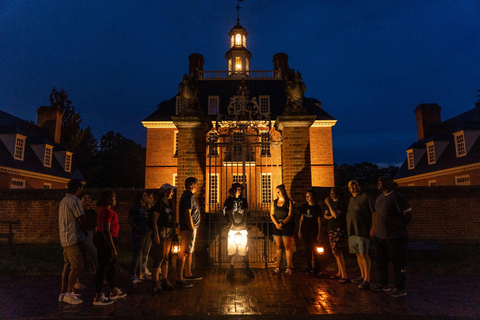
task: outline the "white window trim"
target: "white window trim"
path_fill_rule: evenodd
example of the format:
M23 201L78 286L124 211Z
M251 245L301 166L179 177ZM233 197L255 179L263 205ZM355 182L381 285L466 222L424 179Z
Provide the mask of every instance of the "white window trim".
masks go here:
M436 182L437 184L436 180L430 180L429 182L428 180L428 185L431 186L436 186Z
M273 184L272 177L272 173L262 173L261 178L260 184L261 194L261 198L260 200L262 204L271 203L273 196L272 191L273 193L272 182ZM264 198L264 193L263 186L264 188L263 181L263 176L269 176L270 178L270 196L265 199ZM268 190L267 191L268 193Z
M173 175L173 179L172 184L173 186L177 187L177 175L175 172Z
M460 131L460 132L453 133L454 137L455 147L456 152L456 156L457 158L459 157L466 156L467 152L467 149L465 136L464 131ZM459 145L457 141L457 138L461 136L463 139L463 147L464 153L460 154L459 153Z
M434 164L436 163L436 159L434 142L432 141L433 142L426 143L427 153L427 160L429 165ZM433 161L432 159L433 157Z
M173 147L174 151L174 156L178 156L178 133L179 133L178 131L174 131L174 136L173 143L174 149Z
M42 188L47 189L49 189L47 190L52 189L52 184L50 183L44 183L44 187Z
M11 179L10 188L13 189L25 189L25 185L26 181L23 179L13 178ZM14 185L13 182L21 183L21 185Z
M67 172L71 172L73 160L73 154L69 152L66 152L65 157L65 171Z
M467 175L457 176L455 176L455 185L470 185L470 178L468 174ZM460 182L458 181L462 179L466 179L466 181L465 181Z
M210 115L214 115L218 114L219 110L219 96L208 96L208 114ZM212 103L210 102L214 100L218 101L217 102L216 108L216 112L213 112L211 108L212 108L211 104Z
M45 146L44 161L44 166L46 167L50 167L52 166L53 154L53 146L47 145ZM47 150L50 150L50 154L48 157L47 153Z
M271 109L270 99L270 95L259 95L258 100L260 111L263 114L269 114ZM268 99L268 103L267 112L262 112L262 109L261 104L262 98L265 99L265 98Z
M408 169L411 170L415 168L415 166L414 155L413 150L408 150L407 153L407 159ZM411 156L411 160L410 158Z
M24 135L17 134L16 136L14 148L14 154L13 152L14 158L15 160L19 160L23 161L24 160L24 156L26 145L26 136L22 136ZM22 141L23 144L21 148L21 156L17 156L17 151L16 153L17 147L17 145L19 141Z

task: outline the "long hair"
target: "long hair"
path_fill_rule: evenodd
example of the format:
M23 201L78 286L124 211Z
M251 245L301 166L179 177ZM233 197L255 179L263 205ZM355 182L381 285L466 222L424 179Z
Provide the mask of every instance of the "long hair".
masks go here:
M285 187L286 186L282 184L282 185L277 186L276 188L280 190L282 194L282 195L286 201L286 202L291 200L290 199L287 194Z
M101 192L99 199L97 201L97 206L107 206L111 204L109 202L111 198L115 193L113 190L108 189Z
M143 197L143 194L147 192L145 191L139 191L138 193L137 191L135 198L134 203L140 206L141 205L141 201Z

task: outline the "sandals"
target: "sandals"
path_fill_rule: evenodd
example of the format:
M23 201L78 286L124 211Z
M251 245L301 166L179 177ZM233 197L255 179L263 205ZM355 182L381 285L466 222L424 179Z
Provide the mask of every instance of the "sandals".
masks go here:
M338 283L342 284L350 282L351 281L347 278L340 278L342 279L338 280Z
M285 271L285 275L291 275L292 274L292 270L290 269L286 269Z
M331 277L330 275L330 279L333 280L338 279L342 279L340 277L336 275L332 275Z
M275 274L279 274L280 273L280 269L278 268L274 268L272 272Z

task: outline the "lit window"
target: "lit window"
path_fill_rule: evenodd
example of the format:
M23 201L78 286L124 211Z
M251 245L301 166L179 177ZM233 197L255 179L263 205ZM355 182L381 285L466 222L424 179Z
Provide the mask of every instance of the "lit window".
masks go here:
M435 156L435 150L433 142L429 144L427 144L428 160L428 164L435 164L436 161Z
M236 34L235 37L235 45L237 46L241 46L242 44L242 35L238 34Z
M234 42L235 38L232 34L231 39L231 47L235 46L234 45Z
M248 71L249 71L249 59L245 59L245 70Z
M464 134L462 133L460 134L455 135L455 141L456 151L457 157L464 156L466 155L466 150Z
M241 57L236 57L235 61L236 60L235 70L238 71L242 69L242 64Z
M271 174L269 173L263 173L261 177L261 202L264 204L268 204L272 202L272 193Z
M270 112L270 96L259 96L260 112L260 113L265 114L271 113Z
M428 184L430 186L436 186L437 185L436 180L431 180L433 181L429 181Z
M230 75L233 67L232 59L229 59L228 62L228 69Z
M72 156L72 154L68 153L67 152L65 159L65 171L70 172L71 172Z
M51 189L52 188L52 184L50 183L44 183L44 189Z
M407 151L408 167L409 170L414 169L414 158L413 151Z
M270 136L268 132L265 132L261 134L261 143L262 141L261 148L261 155L270 155Z
M45 150L44 165L47 167L51 167L52 158L52 154L53 148L51 147L46 146Z
M470 185L470 180L469 175L464 175L462 176L456 176L455 179L455 185Z
M178 97L177 95L176 100L176 113L177 115L181 113L183 109L184 106L179 95Z
M218 182L218 175L216 174L209 174L209 202L210 204L214 204L218 203L219 196L218 191L219 193Z
M23 160L24 158L25 143L26 137L18 135L17 134L15 146L14 159L19 160Z
M243 47L247 48L246 47L246 37L244 34L242 40L243 38Z
M213 130L209 132L208 138L210 153L210 155L218 155L217 145L216 143L218 140L218 133L215 131Z
M219 101L219 96L210 96L208 97L209 115L215 115L218 113Z
M22 179L12 178L11 183L11 189L25 189L25 180Z
M178 131L175 131L174 134L174 156L178 156Z

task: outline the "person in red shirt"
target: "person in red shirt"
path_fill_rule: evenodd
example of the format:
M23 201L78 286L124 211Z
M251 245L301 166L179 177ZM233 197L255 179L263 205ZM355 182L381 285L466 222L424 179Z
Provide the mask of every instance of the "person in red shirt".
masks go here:
M94 243L97 248L98 269L96 270L95 281L95 292L94 305L107 305L112 304L114 300L126 297L127 294L115 286L115 272L118 253L118 247L116 243L116 239L119 231L118 215L111 208L116 205L116 194L111 190L104 190L101 194L97 204L99 206L98 211L96 232L94 236ZM105 276L111 291L108 299L102 292L102 289Z

